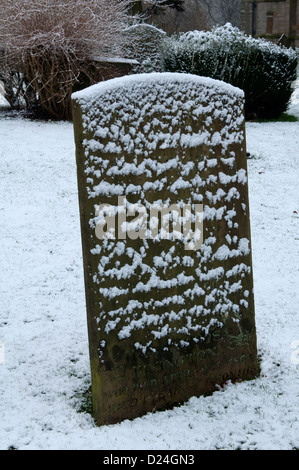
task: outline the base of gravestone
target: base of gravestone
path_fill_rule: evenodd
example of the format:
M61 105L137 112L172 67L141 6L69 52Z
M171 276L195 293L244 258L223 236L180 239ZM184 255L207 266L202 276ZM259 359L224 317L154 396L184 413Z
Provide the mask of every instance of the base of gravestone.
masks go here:
M92 370L96 371L93 382L92 392L94 407L94 419L101 425L117 423L125 419L133 419L146 413L168 409L187 401L191 396L209 395L224 385L227 381L238 382L256 378L259 373L255 343L255 329L249 325L248 331L245 324L236 329L235 325L225 325L225 330L218 328L211 332L204 342L199 342L181 349L177 347L167 347L162 344L160 350L143 352L134 350L131 343L132 339L120 341L115 338L111 337L111 342L102 351L101 360L92 365Z

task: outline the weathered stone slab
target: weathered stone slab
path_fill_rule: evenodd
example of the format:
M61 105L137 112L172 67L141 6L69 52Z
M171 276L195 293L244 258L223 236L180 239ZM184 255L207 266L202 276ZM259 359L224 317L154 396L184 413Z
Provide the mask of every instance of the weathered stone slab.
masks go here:
M249 218L243 92L222 82L190 75L165 73L138 75L111 80L91 87L73 95L73 109L86 295L92 377L92 390L95 418L99 424L109 424L175 405L195 395L210 393L227 381L250 379L258 375ZM163 238L163 216L148 217L152 207L169 207L192 208L193 239L170 232L169 239ZM202 213L203 225L198 225L194 216ZM196 236L198 227L202 229L200 241ZM178 221L173 210L174 224ZM160 223L157 233L155 223ZM187 221L182 215L180 221Z

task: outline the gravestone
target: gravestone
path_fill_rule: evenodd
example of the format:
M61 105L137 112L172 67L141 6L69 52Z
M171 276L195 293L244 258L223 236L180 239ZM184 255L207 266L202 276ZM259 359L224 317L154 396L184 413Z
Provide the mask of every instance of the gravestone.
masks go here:
M95 418L100 425L134 418L148 412L164 409L186 401L192 396L211 393L226 382L254 378L258 375L249 217L243 92L225 83L188 74L153 73L118 78L92 86L73 95L73 109L86 298L92 378L92 393Z
M132 71L136 74L140 73L161 72L163 68L162 65L162 57L161 52L162 44L166 36L166 32L154 26L146 23L140 23L131 26L124 30L123 35L123 39L127 45L126 50L126 56L133 59L136 59L138 63L132 67Z

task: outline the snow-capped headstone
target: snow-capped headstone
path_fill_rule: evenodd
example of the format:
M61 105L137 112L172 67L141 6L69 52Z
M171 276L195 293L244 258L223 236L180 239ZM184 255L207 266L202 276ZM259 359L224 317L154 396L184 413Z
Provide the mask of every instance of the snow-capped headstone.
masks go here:
M92 378L92 393L95 418L99 424L109 424L136 417L151 411L163 409L185 401L191 396L210 393L226 382L253 378L258 374L250 238L243 92L223 82L186 74L153 73L119 78L98 84L73 94L73 109L87 310Z

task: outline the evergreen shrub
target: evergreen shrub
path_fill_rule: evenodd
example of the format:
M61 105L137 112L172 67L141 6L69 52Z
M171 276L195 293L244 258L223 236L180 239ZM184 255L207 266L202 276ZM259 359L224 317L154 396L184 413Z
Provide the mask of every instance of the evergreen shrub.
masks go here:
M224 26L217 27L210 31L193 31L168 38L164 41L163 50L163 66L165 71L187 73L205 76L224 81L242 89L245 93L245 112L247 118L253 117L268 119L276 119L286 110L293 90L292 84L296 78L296 71L298 58L295 50L274 44L264 39L256 39L246 35L237 28L228 23Z

